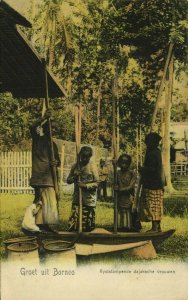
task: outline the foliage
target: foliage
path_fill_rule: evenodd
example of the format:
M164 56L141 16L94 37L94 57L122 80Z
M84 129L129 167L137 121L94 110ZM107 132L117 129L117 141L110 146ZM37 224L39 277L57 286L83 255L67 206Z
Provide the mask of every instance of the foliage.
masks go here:
M54 132L56 137L74 141L73 106L80 101L84 105L82 143L96 143L97 115L98 98L101 97L101 105L99 131L99 142L106 147L111 146L112 118L112 101L118 98L120 105L120 132L121 148L128 144L135 145L135 129L141 124L144 132L146 132L150 122L150 118L159 80L163 69L170 41L175 43L175 59L179 62L176 67L176 73L184 68L186 57L186 33L187 27L186 14L187 0L177 1L162 0L140 1L107 0L103 1L95 0L80 0L76 1L68 0L61 1L53 0L45 0L34 5L33 0L28 15L33 24L33 28L25 31L39 53L46 58L49 67L59 78L61 82L68 92L69 96L67 100L54 99L51 106L55 108L54 114L56 122ZM26 144L29 139L28 125L27 121L40 115L41 105L37 100L30 100L26 103L23 99L2 99L3 95L0 100L4 112L5 107L9 106L3 117L0 135L5 139L1 148L11 149L16 144ZM181 110L181 117L186 118L181 108L176 106L173 110L173 120L178 119L179 110Z
M43 101L34 99L14 99L10 93L5 93L0 95L0 111L2 116L0 122L0 135L2 142L0 148L1 151L16 150L21 148L27 150L31 149L31 138L29 130L29 126L33 121L35 119L41 116L42 110ZM62 102L61 98L51 100L51 106L54 112L54 123L53 134L56 138L68 140L73 139L74 135L73 121L72 116L72 107L69 107L66 102Z

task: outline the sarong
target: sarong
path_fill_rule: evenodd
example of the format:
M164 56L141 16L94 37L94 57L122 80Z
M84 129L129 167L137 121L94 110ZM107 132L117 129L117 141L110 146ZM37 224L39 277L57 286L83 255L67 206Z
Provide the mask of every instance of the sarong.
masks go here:
M40 210L39 211L36 217L36 224L46 224L50 225L57 224L59 220L58 217L57 203L55 191L53 187L38 187L34 190L36 190L36 194L35 196L37 199L38 200L42 201L42 209Z
M95 227L95 207L85 206L83 206L82 213L82 230L86 232L86 231L90 231L94 229ZM72 206L71 214L69 220L68 227L68 231L78 231L79 225L79 206L74 204Z
M164 193L162 189L155 190L145 189L143 191L143 195L141 200L140 215L141 221L159 221L162 219L163 213L163 197Z

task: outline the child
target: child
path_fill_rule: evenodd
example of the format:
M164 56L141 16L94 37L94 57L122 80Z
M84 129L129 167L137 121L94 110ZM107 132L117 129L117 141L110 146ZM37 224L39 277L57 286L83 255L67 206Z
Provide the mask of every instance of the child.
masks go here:
M83 207L82 212L82 223L83 231L92 231L95 227L95 212L97 196L97 192L98 180L99 180L96 165L92 164L90 160L92 156L92 147L85 146L81 148L79 155L79 164L74 164L67 179L67 183L70 184L74 183L74 189L71 215L69 219L69 231L74 231L78 230L79 222L79 188L81 188L82 196L82 203Z
M42 201L38 201L37 203L36 198L31 205L27 207L25 213L24 218L22 224L22 230L25 234L30 235L38 234L40 231L39 227L36 224L36 220L35 218L37 214L42 207Z
M131 158L130 156L124 153L119 157L118 161L118 165L120 169L117 174L117 182L118 186L114 188L117 190L118 208L118 214L119 212L118 221L118 226L120 229L124 229L129 230L132 228L132 207L134 199L134 187L136 179L134 173L130 170Z

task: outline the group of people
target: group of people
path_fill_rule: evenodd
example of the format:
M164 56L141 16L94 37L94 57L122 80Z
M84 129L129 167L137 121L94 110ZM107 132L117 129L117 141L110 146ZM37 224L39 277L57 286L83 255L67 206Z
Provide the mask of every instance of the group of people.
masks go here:
M131 167L132 157L126 153L122 153L119 157L117 163L117 182L113 185L114 192L117 196L118 220L118 226L119 230L128 231L139 231L141 228L141 221L148 221L153 223L150 231L157 232L161 231L160 223L163 213L163 197L164 189L162 161L159 145L161 138L157 133L149 133L145 139L146 147L147 147L144 164L139 170L141 179L142 191L139 203L136 201L135 192L135 186L137 178ZM61 165L58 153L57 145L53 143L54 155L54 160L52 161L50 150L48 121L51 116L51 111L47 110L43 117L34 122L30 127L32 139L32 175L30 183L35 191L35 197L32 205L27 208L25 214L22 224L22 229L25 234L31 233L31 234L43 231L53 231L59 221L58 216L58 211L57 198L54 187L54 181L52 167ZM97 199L101 199L101 190L103 190L103 197L105 200L107 196L106 189L108 170L103 159L101 159L99 169L92 161L93 152L91 146L83 146L80 151L77 161L72 167L67 179L67 184L74 184L74 188L71 212L69 219L68 226L68 231L77 231L79 227L79 203L81 196L82 206L82 231L92 231L95 227L95 212L97 203Z

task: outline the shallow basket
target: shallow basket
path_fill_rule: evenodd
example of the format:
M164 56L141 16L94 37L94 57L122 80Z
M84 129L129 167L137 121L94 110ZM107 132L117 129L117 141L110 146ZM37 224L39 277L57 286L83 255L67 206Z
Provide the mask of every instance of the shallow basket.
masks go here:
M61 240L44 240L42 241L44 249L49 253L57 253L65 251L69 251L70 250L75 249L75 247L72 243L72 242L65 241Z
M34 237L25 236L21 236L23 237L18 237L5 240L4 243L6 247L11 244L18 243L28 242L37 243L37 237L33 236Z

